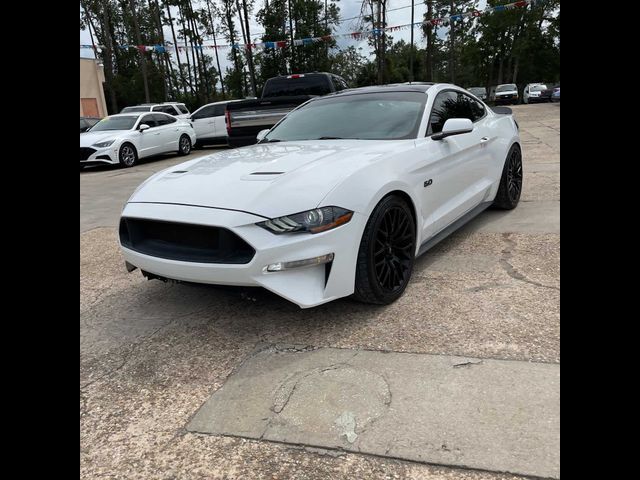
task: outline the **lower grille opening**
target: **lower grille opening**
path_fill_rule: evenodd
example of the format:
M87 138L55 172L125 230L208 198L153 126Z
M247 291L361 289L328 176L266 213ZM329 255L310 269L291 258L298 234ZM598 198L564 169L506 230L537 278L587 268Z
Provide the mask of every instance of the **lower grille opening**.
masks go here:
M84 160L88 159L90 155L97 151L96 150L92 148L86 147L80 147L80 160Z
M202 263L239 264L249 263L255 254L255 250L236 234L226 228L181 223L123 217L120 222L119 232L121 244L125 247L140 253L166 259Z

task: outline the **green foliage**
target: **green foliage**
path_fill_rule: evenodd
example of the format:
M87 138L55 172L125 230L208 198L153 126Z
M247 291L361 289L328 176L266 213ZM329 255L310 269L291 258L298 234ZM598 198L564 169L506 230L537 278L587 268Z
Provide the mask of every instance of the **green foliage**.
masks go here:
M182 0L134 0L134 10L142 44L149 45L175 42L188 49L179 50L179 62L173 48L167 54L148 52L142 54L146 67L146 78L151 101L177 100L185 102L192 110L204 103L224 98L218 84L224 82L226 98L243 98L251 91L251 58L255 75L258 96L267 78L296 72L329 71L343 76L352 87L375 84L381 81L392 83L407 82L411 79L410 64L413 57L414 81L452 81L461 86L490 86L501 83L555 82L559 81L560 25L559 0L554 0L455 22L453 26L441 25L416 29L414 49L404 40L394 42L390 35L384 34L384 43L369 39L369 47L338 49L334 40L302 46L257 50L231 49L219 51L230 60L221 79L217 68L215 50L200 50L190 48L216 35L219 44L244 44L240 16L244 19L245 2L248 15L254 16L264 30L260 42L276 41L293 38L319 37L343 32L348 23L340 23L338 0ZM105 91L110 112L114 113L125 106L145 102L144 81L140 61L142 55L135 49L119 49L119 45L137 45L137 36L130 0L81 0L80 28L91 28L95 43L104 47L100 55L105 68ZM424 20L470 11L479 7L479 0L423 0L428 8ZM370 29L376 19L371 17L371 8L375 12L375 0L361 0L363 15L358 28ZM488 0L488 6L503 5L507 0ZM384 9L397 6L381 0L384 25ZM166 32L172 24L173 31L169 37Z

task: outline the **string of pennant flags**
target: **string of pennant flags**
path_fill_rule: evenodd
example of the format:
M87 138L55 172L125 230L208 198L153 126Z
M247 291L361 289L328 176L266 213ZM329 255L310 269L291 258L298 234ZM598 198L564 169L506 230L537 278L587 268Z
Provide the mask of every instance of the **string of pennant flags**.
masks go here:
M299 39L261 42L259 43L216 45L194 45L193 48L197 50L214 49L222 50L231 48L240 50L275 49L285 48L293 43L294 46L305 46L320 42L326 42L342 38L350 38L359 40L373 36L380 36L386 32L392 32L421 27L426 24L435 26L444 25L467 18L475 18L496 12L514 9L542 3L545 0L522 0L516 2L487 8L481 11L475 10L446 17L436 18L424 21L386 27L374 28L367 30ZM163 53L168 52L172 45L170 41L163 45L120 45L116 48L125 49L137 49L141 52L150 52ZM80 49L94 49L93 45L81 45ZM176 46L179 52L192 47L182 46ZM103 49L105 46L96 46L96 49Z

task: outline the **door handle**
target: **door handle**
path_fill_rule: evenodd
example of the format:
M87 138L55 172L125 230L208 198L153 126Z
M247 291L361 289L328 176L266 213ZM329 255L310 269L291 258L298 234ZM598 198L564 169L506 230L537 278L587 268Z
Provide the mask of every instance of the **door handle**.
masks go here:
M483 143L488 141L489 139L489 137L485 137L487 136L483 137L479 140Z

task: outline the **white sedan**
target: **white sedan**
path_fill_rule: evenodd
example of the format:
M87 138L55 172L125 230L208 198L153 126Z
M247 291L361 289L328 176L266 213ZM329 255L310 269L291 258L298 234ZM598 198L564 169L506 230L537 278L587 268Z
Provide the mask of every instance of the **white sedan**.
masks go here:
M463 89L450 84L424 84L360 88L312 99L291 112L267 133L262 132L256 145L202 157L167 169L150 177L135 191L123 209L118 235L129 272L138 267L147 278L228 285L261 286L305 308L351 295L365 303L388 304L401 296L410 279L415 258L489 206L510 210L518 204L522 187L522 155L517 123L509 113L497 113Z
M158 112L145 114L137 113L129 113L112 115L104 118L92 127L88 132L80 134L80 167L102 163L107 164L119 164L125 167L131 167L141 158L167 152L177 152L181 155L189 154L196 139L195 133L190 123L167 114Z

